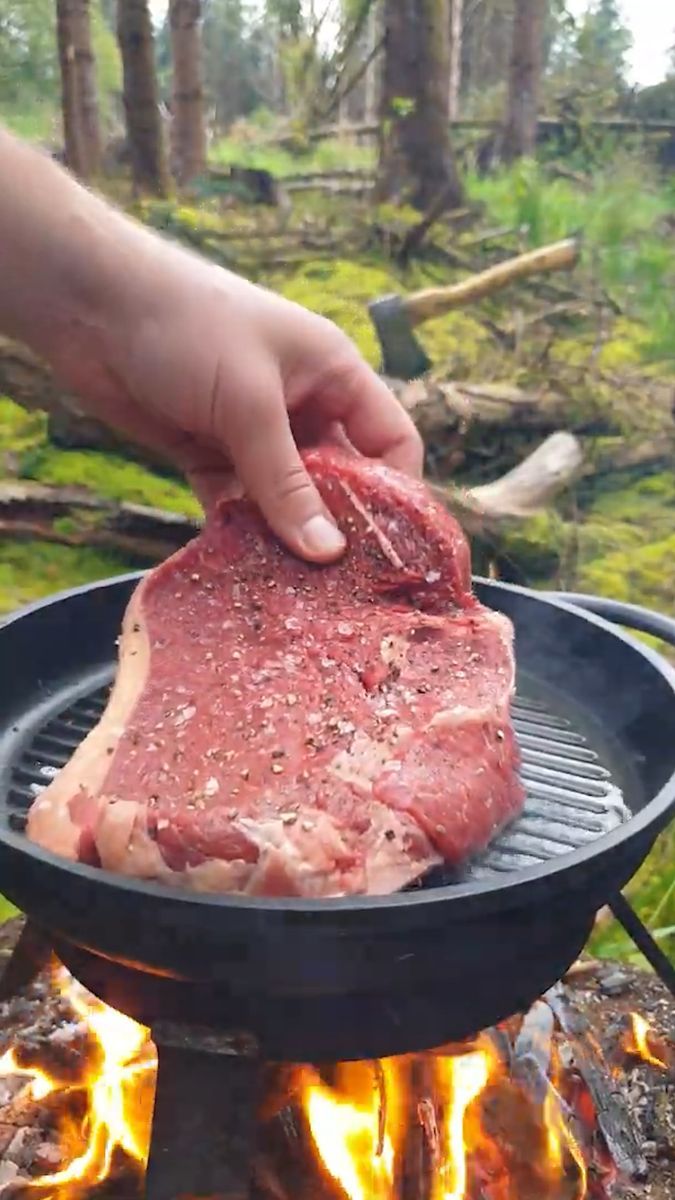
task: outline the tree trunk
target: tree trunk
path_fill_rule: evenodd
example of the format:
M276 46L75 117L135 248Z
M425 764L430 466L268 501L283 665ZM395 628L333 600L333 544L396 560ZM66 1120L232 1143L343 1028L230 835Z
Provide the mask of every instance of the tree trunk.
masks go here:
M118 0L117 30L123 66L124 93L127 133L134 185L137 191L162 196L168 193L168 173L155 67L153 28L147 0Z
M442 192L447 195L448 207L460 207L463 201L463 191L453 153L448 116L449 30L448 0L383 0L385 48L381 112L381 135L377 198L410 204L425 212Z
M88 175L96 174L100 169L102 154L102 144L95 58L92 42L91 17L91 7L90 0L71 0L75 12L76 30L75 53L82 138Z
M102 152L95 61L91 40L90 0L57 0L57 36L61 76L62 108L66 165L82 178L88 178L99 170Z
M201 31L202 9L201 0L170 0L170 22L173 68L173 111L172 132L174 173L180 184L186 184L204 172L207 164L207 149L204 113L203 77Z
M75 5L72 0L57 0L56 10L57 18L57 36L61 83L61 97L65 158L66 164L70 170L83 178L86 173L85 155L80 115L77 78Z
M450 52L449 75L449 99L448 108L450 121L454 122L459 117L459 101L461 85L462 65L463 19L464 0L450 0Z
M512 46L509 71L507 108L502 151L504 159L511 162L517 158L534 155L536 148L538 112L543 61L543 45L547 0L516 0L515 5Z
M367 123L376 123L380 106L380 99L382 79L382 67L381 54L373 57L367 69L365 77L365 91L364 118ZM366 55L373 56L382 36L382 6L379 0L373 0L368 16Z

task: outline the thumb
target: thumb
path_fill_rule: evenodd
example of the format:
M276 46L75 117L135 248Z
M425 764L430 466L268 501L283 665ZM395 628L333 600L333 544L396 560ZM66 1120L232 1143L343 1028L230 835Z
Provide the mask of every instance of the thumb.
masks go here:
M271 528L288 547L302 558L319 563L333 561L344 551L346 543L304 466L294 439L283 397L280 393L271 400L268 395L264 405L257 405L250 400L246 406L246 421L240 425L228 426L228 443L235 470L248 496L257 503Z

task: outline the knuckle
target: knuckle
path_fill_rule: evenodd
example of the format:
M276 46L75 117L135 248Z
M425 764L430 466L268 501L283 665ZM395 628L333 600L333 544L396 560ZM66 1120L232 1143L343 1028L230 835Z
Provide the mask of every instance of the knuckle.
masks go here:
M285 504L292 500L310 495L313 489L311 482L303 466L299 463L290 465L277 477L275 490L279 502Z

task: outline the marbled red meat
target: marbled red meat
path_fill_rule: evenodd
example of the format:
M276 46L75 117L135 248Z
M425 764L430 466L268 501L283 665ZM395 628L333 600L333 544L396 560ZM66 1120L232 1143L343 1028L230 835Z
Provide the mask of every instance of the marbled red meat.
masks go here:
M424 487L384 467L334 450L308 452L305 462L348 540L347 554L335 565L320 568L301 562L279 544L254 506L243 499L222 504L196 539L143 579L129 604L122 633L117 678L105 715L60 774L34 802L29 819L28 836L55 853L125 874L204 891L318 897L394 891L442 861L456 863L484 847L493 834L519 812L523 799L509 709L514 683L512 628L506 618L481 606L472 593L468 546L458 525Z

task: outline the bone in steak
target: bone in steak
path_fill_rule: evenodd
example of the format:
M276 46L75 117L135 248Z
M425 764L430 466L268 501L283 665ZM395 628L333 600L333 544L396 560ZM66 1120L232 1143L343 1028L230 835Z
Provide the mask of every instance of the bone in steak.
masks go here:
M469 548L458 525L424 487L381 465L327 449L307 453L306 464L348 540L347 554L335 565L320 568L299 561L279 544L251 502L224 502L196 539L141 580L124 617L116 682L106 712L64 769L34 802L27 829L31 839L60 855L121 873L203 891L317 897L396 891L442 861L456 863L478 850L521 809L523 798L509 708L514 682L512 627L506 618L481 606L471 592Z

